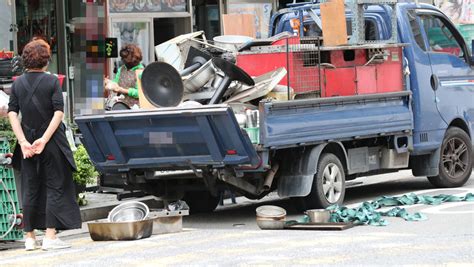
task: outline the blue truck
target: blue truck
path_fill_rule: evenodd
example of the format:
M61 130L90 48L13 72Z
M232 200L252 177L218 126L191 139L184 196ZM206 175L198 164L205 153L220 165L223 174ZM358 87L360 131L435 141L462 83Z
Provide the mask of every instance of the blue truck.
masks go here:
M320 207L343 203L346 181L365 176L411 169L414 176L426 176L435 187L460 187L470 178L473 166L474 122L474 59L467 43L449 19L440 11L431 5L404 3L396 6L372 5L365 9L365 39L374 41L391 39L392 27L391 13L395 12L398 42L403 44L403 90L397 92L275 101L263 100L258 103L259 119L259 141L254 143L240 126L231 105L220 104L189 108L181 107L120 111L75 117L82 136L82 141L99 172L118 175L122 183L168 200L185 199L193 211L213 210L217 205L220 192L228 187L251 199L259 199L275 190L282 197L295 199L301 209ZM289 22L296 17L302 19L300 35L308 34L307 28L318 22L310 12L319 13L319 5L305 5L282 10L273 16L270 28L271 36L286 31L293 32Z

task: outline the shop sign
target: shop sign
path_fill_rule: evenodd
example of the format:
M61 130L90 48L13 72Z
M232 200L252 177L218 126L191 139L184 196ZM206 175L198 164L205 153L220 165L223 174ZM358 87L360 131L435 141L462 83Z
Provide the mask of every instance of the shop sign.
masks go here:
M110 13L135 13L158 12L185 12L188 10L187 5L188 0L109 0L109 9Z
M118 42L117 38L106 38L105 43L105 52L106 58L117 58L118 56Z

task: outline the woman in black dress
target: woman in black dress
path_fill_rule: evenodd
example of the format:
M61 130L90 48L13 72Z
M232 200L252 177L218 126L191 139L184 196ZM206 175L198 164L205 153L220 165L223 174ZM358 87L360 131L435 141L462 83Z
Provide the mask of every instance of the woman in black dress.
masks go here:
M51 55L49 46L44 40L36 40L27 44L23 50L22 57L27 72L16 79L12 86L9 105L8 114L12 128L18 140L13 159L14 167L21 170L21 178L24 220L26 236L25 246L26 250L33 250L37 248L34 229L47 229L42 244L42 249L46 250L66 248L71 246L56 237L56 230L61 230L81 228L81 221L79 208L76 202L72 173L76 166L65 133L65 128L62 123L64 106L61 89L57 77L45 72ZM21 122L18 115L21 111Z

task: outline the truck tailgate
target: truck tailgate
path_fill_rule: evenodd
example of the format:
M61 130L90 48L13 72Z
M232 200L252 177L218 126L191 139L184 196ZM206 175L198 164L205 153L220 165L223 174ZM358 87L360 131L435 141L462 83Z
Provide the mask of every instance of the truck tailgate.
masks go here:
M278 102L268 102L263 104L261 112L263 116L261 120L261 143L267 148L277 148L324 142L330 140L344 140L411 131L413 126L412 112L410 106L410 91L401 92L355 96L312 99Z
M92 160L96 165L99 171L127 171L133 169L178 169L187 167L237 165L255 165L259 163L259 158L248 136L242 132L230 107L223 105L215 105L196 108L166 108L144 111L120 111L97 115L90 115L80 116L75 119L83 136L83 142Z

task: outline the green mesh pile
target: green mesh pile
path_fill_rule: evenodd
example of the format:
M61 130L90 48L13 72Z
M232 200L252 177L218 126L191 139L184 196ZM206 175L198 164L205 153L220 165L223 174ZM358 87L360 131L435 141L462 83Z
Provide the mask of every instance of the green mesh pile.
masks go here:
M474 194L470 193L466 194L464 197L442 194L434 196L422 195L417 195L413 193L399 197L389 197L385 196L371 202L365 202L356 208L341 207L337 205L330 206L326 209L331 211L330 222L351 222L357 225L365 225L384 226L389 224L383 217L400 217L408 221L416 221L427 220L426 216L418 212L411 214L407 212L404 208L400 208L399 206L419 204L436 205L446 202L474 201ZM376 210L385 207L391 207L395 206L397 207L384 212Z

